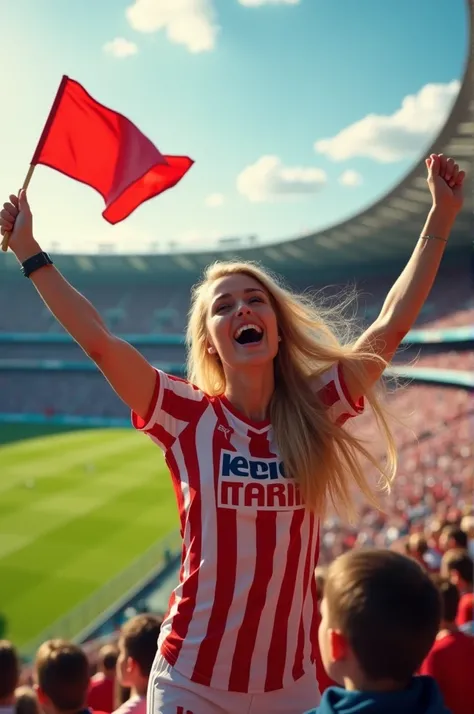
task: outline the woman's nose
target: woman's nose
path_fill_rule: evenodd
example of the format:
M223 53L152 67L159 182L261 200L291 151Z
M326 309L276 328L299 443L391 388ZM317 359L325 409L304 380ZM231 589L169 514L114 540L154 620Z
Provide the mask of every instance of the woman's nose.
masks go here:
M243 304L238 307L237 314L238 316L247 315L251 313L251 311L248 305L244 304Z

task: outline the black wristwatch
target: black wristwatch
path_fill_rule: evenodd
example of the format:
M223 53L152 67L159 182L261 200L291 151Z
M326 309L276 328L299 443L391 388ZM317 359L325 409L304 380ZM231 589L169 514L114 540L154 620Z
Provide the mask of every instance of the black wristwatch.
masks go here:
M46 266L53 265L53 262L49 255L45 252L41 252L29 258L22 263L22 270L23 274L26 278L30 277L32 273L41 268Z

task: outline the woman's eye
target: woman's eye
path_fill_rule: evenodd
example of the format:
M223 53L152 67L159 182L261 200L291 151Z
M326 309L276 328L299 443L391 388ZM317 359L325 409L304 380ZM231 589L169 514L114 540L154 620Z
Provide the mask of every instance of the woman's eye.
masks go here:
M229 308L229 305L227 304L220 304L216 309L216 313L218 314L224 311Z
M252 297L249 302L252 303L257 302L262 303L263 301L263 299L259 297L255 296L256 297Z

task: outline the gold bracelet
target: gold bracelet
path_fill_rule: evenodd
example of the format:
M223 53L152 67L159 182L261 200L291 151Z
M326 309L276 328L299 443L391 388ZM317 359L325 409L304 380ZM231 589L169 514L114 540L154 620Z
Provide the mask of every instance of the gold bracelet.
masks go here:
M448 242L448 239L439 236L429 235L421 235L420 238L424 240L440 240L446 243Z

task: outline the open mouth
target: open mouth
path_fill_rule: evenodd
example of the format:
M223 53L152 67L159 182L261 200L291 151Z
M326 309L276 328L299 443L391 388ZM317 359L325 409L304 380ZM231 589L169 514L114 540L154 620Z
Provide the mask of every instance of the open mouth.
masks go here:
M254 324L248 324L242 326L238 328L234 335L234 339L241 345L254 344L260 343L263 338L263 332L262 328Z

